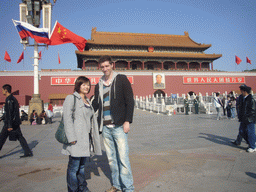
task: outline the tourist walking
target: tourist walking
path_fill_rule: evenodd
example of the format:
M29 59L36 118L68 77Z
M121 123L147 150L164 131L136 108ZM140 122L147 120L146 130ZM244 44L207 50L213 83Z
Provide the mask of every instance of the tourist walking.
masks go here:
M134 191L133 178L129 158L129 150L127 138L130 130L130 125L133 119L134 105L133 91L132 90L131 85L128 79L125 75L118 74L113 71L113 63L111 57L107 56L104 56L99 59L99 64L104 75L99 81L95 88L95 97L93 101L93 105L95 110L99 109L98 116L98 122L100 129L102 132L103 140L111 171L112 181L112 187L106 192L112 192L121 191L130 192Z
M220 120L221 116L220 111L221 106L222 108L222 103L219 97L219 93L216 93L216 97L214 97L214 106L216 107L217 115L217 120Z
M255 111L256 113L255 105L255 101L250 93L252 88L245 85L241 85L240 88L243 98L239 103L239 112L238 117L240 124L239 131L239 135L237 136L241 135L247 142L249 146L249 149L248 147L247 152L255 152L255 144L256 140L255 131L255 120L256 116ZM238 138L233 144L240 145L242 139L240 138Z
M32 152L29 147L26 140L23 136L20 127L21 122L20 118L19 109L19 104L17 100L11 93L12 87L8 84L4 84L2 88L2 92L5 97L6 97L5 104L5 109L4 107L5 112L1 118L0 117L0 121L4 119L4 126L0 134L0 151L9 136L9 140L10 140L14 141L19 140L21 146L24 151L24 155L19 157L22 158L27 157L31 157L33 156Z
M89 133L92 137L92 142L94 146L94 151L96 155L102 155L100 144L99 132L96 119L93 108L87 96L90 91L91 87L90 80L82 75L76 79L75 84L74 93L67 96L63 104L63 116L65 132L69 143L63 145L62 154L69 156L69 160L67 170L67 182L68 192L76 192L78 191L89 192L85 178L85 170L86 158L90 158L90 150Z

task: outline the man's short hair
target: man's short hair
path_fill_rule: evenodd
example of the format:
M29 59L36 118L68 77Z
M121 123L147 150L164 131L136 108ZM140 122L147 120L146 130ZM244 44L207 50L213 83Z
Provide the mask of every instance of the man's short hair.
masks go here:
M216 96L219 96L220 95L218 91L216 94Z
M157 73L156 77L159 76L162 78L162 75L158 74Z
M245 84L241 84L243 85L239 86L240 90L243 91L247 92L249 94L251 91L251 87L245 85Z
M105 56L101 56L99 60L98 61L99 64L106 62L104 61L109 61L110 64L114 63L112 62L112 58L110 56L106 55Z
M7 84L6 84L1 87L5 90L7 90L8 93L11 93L12 89L11 85Z

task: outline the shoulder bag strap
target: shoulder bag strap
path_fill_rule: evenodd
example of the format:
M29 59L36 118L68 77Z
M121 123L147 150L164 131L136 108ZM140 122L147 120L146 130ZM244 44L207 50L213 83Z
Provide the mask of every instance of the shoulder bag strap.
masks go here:
M72 115L73 121L75 119L74 115L75 109L76 100L76 96L74 96L74 100L73 111Z

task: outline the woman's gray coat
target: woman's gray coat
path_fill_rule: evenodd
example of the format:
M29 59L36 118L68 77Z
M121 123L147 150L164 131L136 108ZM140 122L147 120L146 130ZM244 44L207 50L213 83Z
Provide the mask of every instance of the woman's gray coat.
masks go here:
M67 138L69 142L77 141L76 145L63 145L62 154L69 155L76 157L86 157L90 156L89 141L89 134L91 130L92 135L94 148L94 152L97 156L102 154L101 149L100 140L97 122L95 114L91 120L91 127L86 125L86 119L91 117L86 117L85 112L85 105L79 93L75 92L73 94L67 96L63 104L63 113L64 127ZM72 117L74 102L74 95L76 98L74 117L74 123ZM94 111L90 102L88 101L90 104L93 113L94 115Z

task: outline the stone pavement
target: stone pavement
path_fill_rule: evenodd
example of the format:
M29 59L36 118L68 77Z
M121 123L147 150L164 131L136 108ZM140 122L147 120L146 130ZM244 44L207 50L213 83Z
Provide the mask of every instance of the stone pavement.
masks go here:
M215 115L208 115L204 114L196 115L177 115L171 116L163 115L159 115L135 109L134 123L131 126L131 131L129 135L130 158L134 179L135 191L140 192L149 192L153 191L162 192L179 191L183 192L226 191L243 191L252 192L256 191L256 153L246 153L247 144L244 141L240 147L234 146L230 143L237 137L239 122L226 119L215 121ZM26 125L21 126L24 135L33 151L34 157L21 159L18 157L23 154L22 150L18 142L13 142L7 141L0 153L0 192L66 192L66 170L68 160L66 156L60 154L62 146L55 140L54 135L60 119L55 117L53 125L38 125L34 126ZM86 168L88 185L92 192L101 192L110 187L110 172L103 146L103 155L93 157Z

